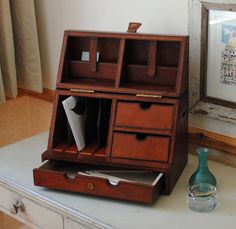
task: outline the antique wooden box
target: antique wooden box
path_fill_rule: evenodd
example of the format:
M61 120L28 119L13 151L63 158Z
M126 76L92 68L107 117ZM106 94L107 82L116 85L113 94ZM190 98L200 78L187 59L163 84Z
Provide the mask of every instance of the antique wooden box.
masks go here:
M188 37L184 36L179 36L127 33L109 33L89 31L66 31L64 35L57 81L57 88L47 150L42 155L44 163L41 167L34 169L34 179L35 185L56 189L72 191L101 196L147 203L152 203L159 193L169 194L172 190L187 162L188 148L187 134L188 118ZM79 151L73 138L62 102L71 96L84 100L85 118L85 148ZM87 172L96 172L96 176ZM113 176L121 178L113 180Z

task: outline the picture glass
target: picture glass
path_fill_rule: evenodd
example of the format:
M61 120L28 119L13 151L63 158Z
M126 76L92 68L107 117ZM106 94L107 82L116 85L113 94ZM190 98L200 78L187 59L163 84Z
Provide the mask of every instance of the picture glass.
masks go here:
M206 96L228 101L232 102L236 102L236 12L228 11L209 10L208 33L208 45L207 68L206 91Z

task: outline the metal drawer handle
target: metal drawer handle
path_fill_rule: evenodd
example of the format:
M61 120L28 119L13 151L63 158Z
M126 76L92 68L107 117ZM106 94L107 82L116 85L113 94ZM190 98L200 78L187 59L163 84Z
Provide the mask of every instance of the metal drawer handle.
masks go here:
M10 205L9 210L11 214L15 215L19 212L17 211L21 211L24 212L25 210L24 204L20 201L18 199L15 203Z

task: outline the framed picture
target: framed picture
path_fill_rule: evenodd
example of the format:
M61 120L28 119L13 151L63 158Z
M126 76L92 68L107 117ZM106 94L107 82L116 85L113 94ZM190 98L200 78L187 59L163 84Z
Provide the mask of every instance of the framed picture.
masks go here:
M220 7L214 9L209 9L204 7L202 14L202 49L201 56L202 60L201 65L201 100L208 102L222 105L230 107L236 107L236 13L232 10L220 9Z
M236 93L235 74L236 56L235 52L236 44L236 1L208 0L201 1L197 0L191 0L189 3L189 51L189 108L190 112L189 119L189 137L190 141L202 145L227 152L231 154L235 152L236 138Z

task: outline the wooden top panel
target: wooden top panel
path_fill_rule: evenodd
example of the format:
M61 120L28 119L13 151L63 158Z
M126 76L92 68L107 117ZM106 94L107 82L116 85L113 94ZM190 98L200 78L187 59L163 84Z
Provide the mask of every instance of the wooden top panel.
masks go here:
M110 32L104 31L84 30L67 30L63 33L68 36L89 36L104 37L108 38L127 39L153 40L157 40L176 41L184 41L188 39L187 35L162 34L142 33L133 33L123 32L125 33L119 32Z

